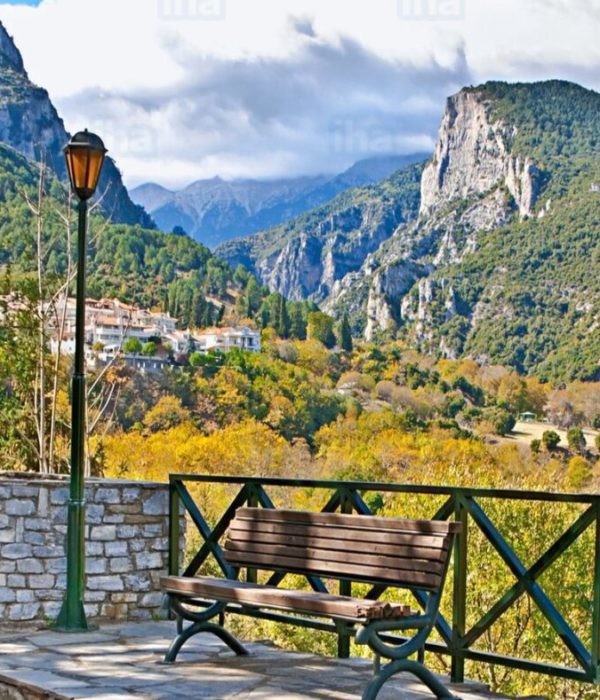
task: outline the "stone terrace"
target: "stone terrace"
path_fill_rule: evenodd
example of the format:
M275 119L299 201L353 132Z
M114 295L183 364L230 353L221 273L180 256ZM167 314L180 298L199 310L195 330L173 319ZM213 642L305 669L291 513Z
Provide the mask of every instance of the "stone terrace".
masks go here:
M189 698L224 700L228 698L264 700L300 700L305 698L347 700L359 698L371 671L370 661L361 659L341 660L321 657L313 654L285 652L266 643L250 643L251 657L236 658L216 638L201 634L186 645L173 665L162 664L162 656L174 632L174 622L146 622L104 626L97 632L70 635L44 631L20 631L0 634L0 698L14 700L72 700L76 698L102 700ZM432 695L410 676L402 675L389 682L380 693L378 700L431 700ZM500 700L500 696L487 693L485 688L476 684L453 686L453 693L465 700Z

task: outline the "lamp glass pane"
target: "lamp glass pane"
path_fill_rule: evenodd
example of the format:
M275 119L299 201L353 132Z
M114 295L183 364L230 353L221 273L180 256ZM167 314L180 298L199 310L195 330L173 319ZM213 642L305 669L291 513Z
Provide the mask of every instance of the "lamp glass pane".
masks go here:
M86 185L87 189L93 191L96 189L104 159L104 154L100 151L94 150L89 152L89 166L87 176L87 181Z
M69 152L69 158L72 182L75 190L87 189L87 183L86 183L88 168L88 153L87 149L81 148L71 148Z

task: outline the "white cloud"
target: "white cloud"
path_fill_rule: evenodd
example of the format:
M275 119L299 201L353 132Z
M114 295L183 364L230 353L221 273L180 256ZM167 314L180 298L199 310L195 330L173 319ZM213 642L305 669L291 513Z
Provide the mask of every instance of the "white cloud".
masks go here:
M515 80L565 77L599 88L598 0L386 0L353 3L346 0L92 0L44 0L38 9L0 5L0 17L18 42L32 80L46 87L70 130L86 125L101 132L130 185L150 179L173 186L210 175L265 177L338 170L361 157L380 152L430 149L443 107L443 98L463 84L501 78Z

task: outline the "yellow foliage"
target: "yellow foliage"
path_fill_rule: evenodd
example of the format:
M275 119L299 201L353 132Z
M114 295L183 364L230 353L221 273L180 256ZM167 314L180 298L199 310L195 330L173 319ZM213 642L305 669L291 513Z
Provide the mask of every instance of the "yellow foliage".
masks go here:
M101 442L105 456L104 473L105 477L165 481L170 473L254 475L275 475L282 472L288 462L288 457L293 449L290 445L267 426L254 420L250 419L237 424L227 426L208 435L203 434L190 423L183 423L164 432L147 435L137 432L121 433L103 438ZM96 451L99 445L97 440L95 445Z
M592 466L586 459L580 456L574 456L569 461L567 471L567 482L568 486L574 489L580 489L589 482L592 476Z

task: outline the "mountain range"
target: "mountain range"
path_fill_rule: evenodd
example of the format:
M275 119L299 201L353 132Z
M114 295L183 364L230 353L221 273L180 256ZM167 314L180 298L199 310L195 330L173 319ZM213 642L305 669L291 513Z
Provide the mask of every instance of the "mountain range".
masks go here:
M212 247L238 236L248 235L279 224L331 200L340 193L353 187L377 183L401 168L425 158L425 154L379 156L361 160L342 173L334 176L321 175L273 180L240 179L227 181L218 177L197 181L178 191L173 191L154 183L143 184L131 190L132 199L147 210L161 229L169 232L179 226L196 240Z
M396 338L427 353L448 358L472 357L486 364L503 364L553 381L600 379L600 94L569 82L554 80L535 83L491 82L461 90L447 100L433 155L363 161L341 175L266 182L212 180L194 184L182 192L197 193L199 203L189 221L190 233L199 221L213 244L238 232L267 227L256 234L222 242L213 253L189 237L155 232L152 217L130 198L115 163L108 158L101 183L103 215L117 223L89 248L92 293L111 293L147 305L185 298L188 307L200 308L204 295L219 295L234 279L233 270L241 264L271 290L291 300L314 302L338 319L347 314L355 335L377 343ZM21 192L35 187L35 160L43 156L58 178L66 180L61 149L69 136L46 91L30 82L18 49L0 24L0 263L25 274L34 268L31 214ZM64 275L66 259L63 225L48 218L48 273ZM155 213L182 206L183 194L145 186L148 205ZM251 283L243 271L235 275L245 287Z
M468 355L486 363L502 363L549 378L565 377L587 379L600 377L600 95L567 81L511 84L495 82L463 89L448 99L433 155L426 163L412 165L376 185L346 191L324 206L256 235L228 242L215 251L233 265L242 263L264 283L292 299L312 299L336 317L348 313L355 333L371 340L399 337L427 352L452 358Z
M44 160L50 169L62 180L66 179L66 167L62 150L70 137L46 90L33 84L29 79L21 54L12 39L0 21L0 142L7 144L31 160L39 161ZM107 156L97 191L102 197L102 207L115 223L140 224L148 228L154 228L153 221L143 208L132 202L113 159Z

